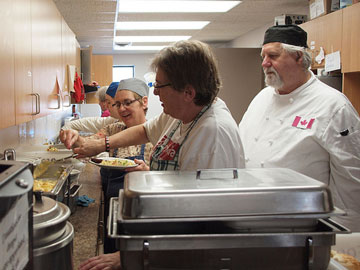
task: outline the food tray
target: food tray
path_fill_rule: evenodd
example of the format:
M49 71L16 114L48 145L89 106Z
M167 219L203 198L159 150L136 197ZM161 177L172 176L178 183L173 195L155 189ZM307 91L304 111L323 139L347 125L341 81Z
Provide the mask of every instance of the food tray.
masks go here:
M70 173L73 167L72 165L65 165L55 163L51 164L50 164L46 171L38 178L34 180L45 181L56 181L56 184L52 190L48 192L42 192L42 195L53 198L54 199L62 202L64 201L66 189L68 188L68 182L67 180Z
M259 169L207 170L195 172L175 172L171 171L155 172L133 172L126 175L125 180L122 215L124 220L194 218L228 218L241 217L249 219L260 217L272 217L277 216L293 218L323 218L339 213L333 204L330 190L325 184L289 169L271 168L263 168Z
M111 198L109 221L108 219L109 236L116 239L121 259L122 269L126 270L149 269L207 269L227 269L298 270L309 269L326 270L329 263L331 245L335 245L335 233L349 233L347 229L330 220L319 220L314 230L309 232L284 232L274 233L270 232L254 233L250 232L240 233L228 231L210 230L199 233L196 228L186 233L179 231L172 234L151 234L144 225L143 234L128 234L118 227L117 219L119 206L117 198Z

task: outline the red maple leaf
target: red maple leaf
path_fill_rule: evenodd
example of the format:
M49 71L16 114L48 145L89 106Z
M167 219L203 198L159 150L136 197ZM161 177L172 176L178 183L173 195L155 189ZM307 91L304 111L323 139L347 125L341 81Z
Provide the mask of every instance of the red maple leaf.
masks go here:
M308 122L305 120L304 120L300 122L301 124L302 125L306 125Z

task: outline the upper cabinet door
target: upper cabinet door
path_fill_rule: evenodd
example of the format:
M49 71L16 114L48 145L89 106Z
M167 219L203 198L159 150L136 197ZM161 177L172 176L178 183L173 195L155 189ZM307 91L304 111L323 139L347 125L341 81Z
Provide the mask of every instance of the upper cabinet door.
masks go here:
M343 9L343 32L342 45L343 49L342 54L342 72L360 72L360 26L359 28L360 22L360 3L358 3Z
M16 115L16 125L33 120L33 116L36 112L36 96L32 96L32 78L31 55L31 0L13 0L14 6L14 42L15 64L15 93Z
M62 18L55 5L52 0L31 0L31 7L32 29L32 64L33 86L33 93L40 95L40 113L36 115L40 117L54 112L61 108L61 90L63 77L62 68L62 56L61 47L62 42L61 38L62 30Z
M316 18L310 21L300 25L308 34L307 42L312 54L312 60L313 58L312 67L314 69L319 68L323 68L325 64L324 59L320 64L315 61L315 57L320 53L320 47L322 47L325 55L334 52L338 51L342 51L342 44L341 40L342 34L342 24L343 10L339 10L321 17Z
M1 94L0 103L0 113L2 117L0 119L0 128L4 128L15 125L15 108L14 85L14 52L13 48L14 44L13 27L13 4L12 0L0 0L0 32L1 36L0 41L0 57L1 61L0 70L0 96Z

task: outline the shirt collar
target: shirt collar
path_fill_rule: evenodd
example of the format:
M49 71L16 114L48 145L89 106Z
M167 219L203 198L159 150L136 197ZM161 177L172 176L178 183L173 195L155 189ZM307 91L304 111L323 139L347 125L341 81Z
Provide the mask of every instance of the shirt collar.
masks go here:
M288 94L280 95L277 90L273 89L274 90L274 94L275 96L284 97L292 97L296 95L301 92L301 91L305 89L316 81L316 78L312 71L309 70L311 76L307 82L300 86L296 89L290 93Z

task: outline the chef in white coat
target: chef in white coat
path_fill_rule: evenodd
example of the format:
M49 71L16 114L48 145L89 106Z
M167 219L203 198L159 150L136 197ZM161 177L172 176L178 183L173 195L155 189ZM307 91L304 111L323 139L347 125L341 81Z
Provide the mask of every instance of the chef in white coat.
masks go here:
M270 27L265 34L261 55L263 59L262 65L265 75L265 82L267 86L252 101L239 125L240 134L244 149L247 168L256 168L283 167L292 169L329 185L333 195L335 205L347 212L347 216L342 216L336 219L342 224L354 231L360 231L360 122L359 115L345 95L319 81L309 69L311 62L311 57L307 50L307 33L299 27L294 25Z

